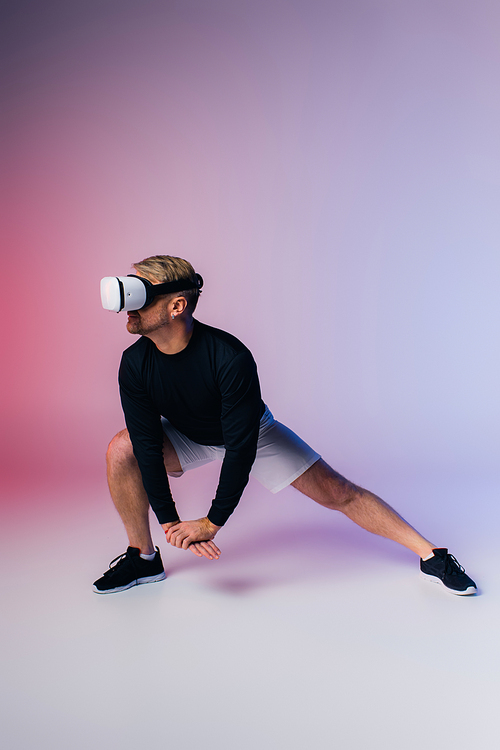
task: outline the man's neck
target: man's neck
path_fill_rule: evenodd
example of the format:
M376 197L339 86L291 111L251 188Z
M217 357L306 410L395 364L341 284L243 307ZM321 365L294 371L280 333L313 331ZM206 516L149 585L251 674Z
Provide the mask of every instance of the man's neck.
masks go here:
M164 326L146 335L162 353L169 355L176 354L186 348L191 338L194 328L194 319L191 317L185 320L177 319L174 324Z

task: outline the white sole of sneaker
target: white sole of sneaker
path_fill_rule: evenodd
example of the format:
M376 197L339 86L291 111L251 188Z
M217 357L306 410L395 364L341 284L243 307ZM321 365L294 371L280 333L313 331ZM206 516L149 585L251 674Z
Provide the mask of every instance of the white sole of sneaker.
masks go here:
M444 585L443 581L435 576L423 573L424 572L420 571L420 577L432 583L440 584L446 591L453 594L462 596L471 595L477 593L477 589L473 587L468 587L465 591L460 591L451 589Z
M128 589L137 585L145 584L149 583L158 582L165 579L166 575L164 571L163 572L154 576L145 577L135 580L124 586L118 587L112 589L106 590L101 590L97 589L95 585L93 585L93 590L95 593L102 594L117 593Z

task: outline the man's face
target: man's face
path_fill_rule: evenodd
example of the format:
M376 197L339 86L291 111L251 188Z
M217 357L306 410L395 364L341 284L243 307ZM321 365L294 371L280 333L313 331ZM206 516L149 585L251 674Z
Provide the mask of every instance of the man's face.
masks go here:
M133 334L146 335L166 325L170 324L171 320L170 313L168 309L169 297L172 295L162 295L155 298L153 302L145 308L137 311L128 311L128 318L126 326L129 333Z

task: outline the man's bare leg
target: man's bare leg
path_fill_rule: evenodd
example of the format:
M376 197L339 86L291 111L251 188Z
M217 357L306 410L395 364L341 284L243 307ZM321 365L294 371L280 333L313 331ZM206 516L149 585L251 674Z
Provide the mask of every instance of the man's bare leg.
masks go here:
M125 527L130 546L139 549L142 554L152 554L155 550L151 535L149 521L149 501L143 485L140 470L134 455L131 442L127 430L122 430L113 439L109 445L106 457L108 485L112 499ZM177 456L169 440L165 436L164 449L164 456L166 465L169 471L178 472L182 470Z
M423 537L382 500L372 493L355 485L336 472L321 459L320 459L292 483L294 487L323 506L340 511L361 527L372 533L388 538L401 544L423 558L431 554L435 546Z

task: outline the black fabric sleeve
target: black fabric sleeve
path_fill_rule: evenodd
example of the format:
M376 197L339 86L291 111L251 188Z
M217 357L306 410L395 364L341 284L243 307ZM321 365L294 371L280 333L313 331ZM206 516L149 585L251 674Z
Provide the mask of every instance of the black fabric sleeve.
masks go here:
M219 482L215 498L208 514L208 519L216 525L223 526L237 505L249 478L250 471L255 459L258 439L262 404L256 366L250 351L246 350L233 357L219 372L219 385L222 399L221 420L226 453L222 464Z
M120 396L127 426L135 455L141 472L143 484L148 496L149 502L160 524L179 520L175 505L171 493L163 459L163 433L160 414L140 383L138 377L123 356L119 372Z

